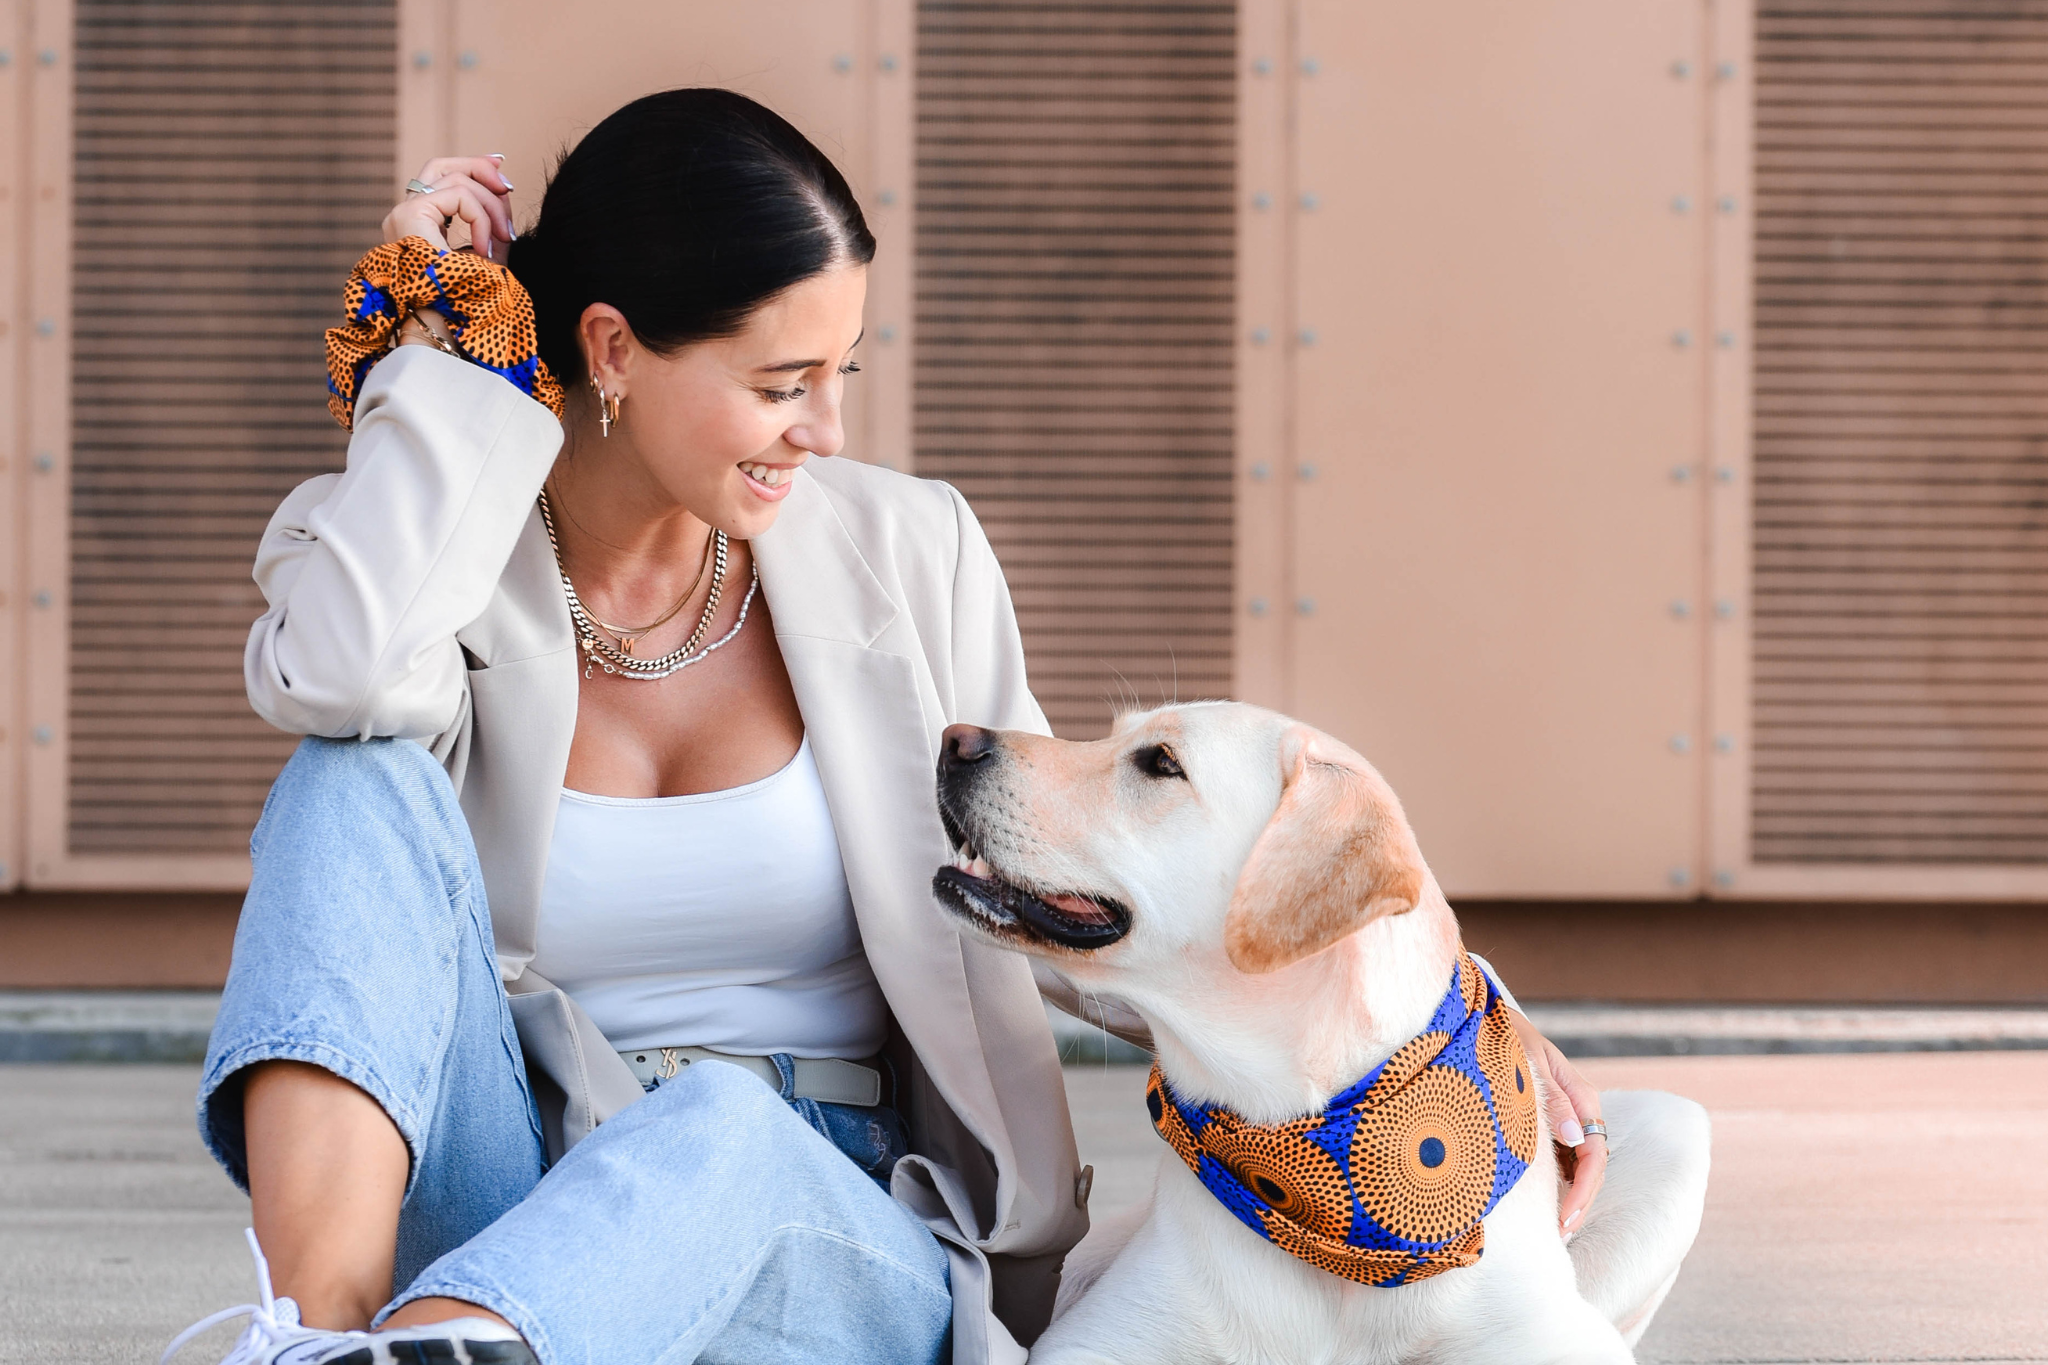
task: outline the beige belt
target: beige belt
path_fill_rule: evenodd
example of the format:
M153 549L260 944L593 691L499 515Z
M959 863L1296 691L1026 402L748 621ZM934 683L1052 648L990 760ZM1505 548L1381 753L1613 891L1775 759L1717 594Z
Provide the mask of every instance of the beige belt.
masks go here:
M794 1062L794 1098L873 1108L882 1102L882 1078L878 1069L845 1060L796 1058ZM750 1071L780 1093L783 1078L773 1061L766 1057L725 1053L699 1047L681 1046L627 1050L619 1053L642 1086L672 1077L694 1062L719 1061Z

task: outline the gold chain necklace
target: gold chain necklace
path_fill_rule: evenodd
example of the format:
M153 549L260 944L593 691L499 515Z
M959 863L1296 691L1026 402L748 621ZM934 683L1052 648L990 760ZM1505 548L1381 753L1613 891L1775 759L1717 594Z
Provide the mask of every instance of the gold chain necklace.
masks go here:
M706 606L693 633L679 648L655 659L642 660L602 639L598 632L603 628L582 603L563 564L559 541L548 496L543 488L538 499L543 522L554 553L574 627L586 659L584 679L591 679L594 668L636 680L659 680L706 657L735 638L744 625L758 588L758 565L750 565L750 584L734 625L722 638L698 650L713 623L721 599L728 565L728 539L723 531L713 531L713 577Z
M615 638L621 651L631 656L635 642L664 625L677 616L703 580L704 574L713 557L714 537L708 536L698 571L684 592L662 616L650 624L642 627L623 627L592 617L595 624Z

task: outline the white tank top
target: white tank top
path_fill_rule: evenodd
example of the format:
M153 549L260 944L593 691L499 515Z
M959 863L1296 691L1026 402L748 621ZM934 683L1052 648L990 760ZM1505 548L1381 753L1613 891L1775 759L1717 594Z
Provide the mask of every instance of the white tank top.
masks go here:
M640 800L562 790L543 886L533 968L576 999L617 1050L689 1044L756 1056L781 1051L801 1057L867 1058L884 1044L888 1011L862 945L822 783L806 736L795 758L779 772L752 784L718 792Z

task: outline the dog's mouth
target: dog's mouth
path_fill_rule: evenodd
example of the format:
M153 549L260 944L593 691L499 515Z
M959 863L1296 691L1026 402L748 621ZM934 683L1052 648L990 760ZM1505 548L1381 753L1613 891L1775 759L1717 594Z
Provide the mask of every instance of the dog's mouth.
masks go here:
M1129 932L1130 913L1114 900L1070 892L1033 891L1001 876L975 848L950 815L941 808L942 819L957 851L953 864L939 868L933 880L933 893L943 906L998 937L1036 939L1077 951L1098 949L1117 942Z

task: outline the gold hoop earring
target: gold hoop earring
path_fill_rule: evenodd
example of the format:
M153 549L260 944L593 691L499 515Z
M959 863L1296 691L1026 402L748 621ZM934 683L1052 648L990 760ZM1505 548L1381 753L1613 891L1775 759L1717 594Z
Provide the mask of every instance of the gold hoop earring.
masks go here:
M619 421L623 399L623 395L612 396L608 397L597 375L593 372L590 382L599 402L601 431L602 437L608 437L612 425Z

